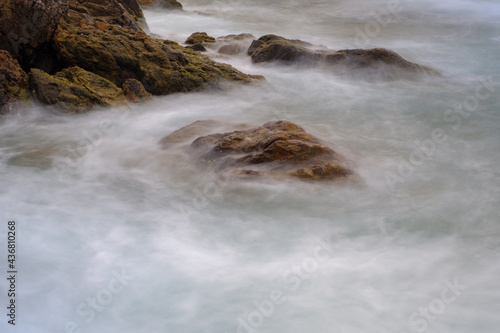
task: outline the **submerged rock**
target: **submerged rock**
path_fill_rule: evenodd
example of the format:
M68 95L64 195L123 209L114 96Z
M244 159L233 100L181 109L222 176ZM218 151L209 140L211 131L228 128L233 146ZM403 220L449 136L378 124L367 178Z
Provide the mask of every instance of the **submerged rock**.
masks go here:
M0 50L0 114L6 113L10 110L10 105L18 101L26 100L29 98L28 81L28 76L19 65L18 61L13 58L8 51Z
M191 143L189 150L201 165L212 168L216 171L238 176L271 176L279 178L297 178L309 180L326 180L343 179L354 174L348 161L342 156L327 146L319 139L307 133L302 127L287 121L273 121L256 128L244 129L223 133L218 133L200 136ZM173 143L177 143L190 138L201 129L206 132L213 130L221 124L212 121L196 122L162 139L161 143L163 148L169 148Z
M336 51L324 49L314 49L314 45L298 40L291 40L275 35L265 35L257 40L253 41L248 51L253 63L258 63L276 61L283 63L316 66L325 66L332 69L335 74L345 74L370 79L387 79L410 78L418 74L439 75L437 71L406 60L393 51L382 48L378 48L365 50L357 49Z
M58 105L67 111L74 112L79 112L86 111L96 104L98 105L111 106L120 104L126 101L123 91L111 82L93 73L84 70L78 67L71 67L63 70L55 75L50 75L38 69L32 69L30 73L30 81L33 92L38 99L45 104L50 105Z

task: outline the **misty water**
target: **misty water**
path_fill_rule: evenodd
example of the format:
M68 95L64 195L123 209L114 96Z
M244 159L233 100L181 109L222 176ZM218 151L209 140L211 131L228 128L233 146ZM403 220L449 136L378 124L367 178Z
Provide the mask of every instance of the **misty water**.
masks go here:
M497 332L500 324L500 240L500 152L500 69L500 4L495 1L378 1L345 0L331 1L208 1L184 0L184 13L157 9L144 11L152 34L182 43L192 32L203 31L214 37L248 32L257 37L270 33L301 40L332 49L386 47L411 61L437 69L443 76L386 82L340 77L321 69L264 64L254 65L247 55L227 57L210 50L208 55L248 73L265 75L268 83L160 97L126 107L97 109L82 115L62 115L51 109L36 105L17 114L10 114L0 122L0 189L1 251L6 251L7 221L16 220L19 273L17 326L7 325L3 303L1 331L30 333L91 332L121 333L150 332L182 333L261 332L316 333ZM361 180L358 184L261 181L232 181L218 178L208 170L195 168L181 151L159 149L160 138L201 118L258 126L278 118L295 122L354 161ZM3 298L8 284L0 283Z

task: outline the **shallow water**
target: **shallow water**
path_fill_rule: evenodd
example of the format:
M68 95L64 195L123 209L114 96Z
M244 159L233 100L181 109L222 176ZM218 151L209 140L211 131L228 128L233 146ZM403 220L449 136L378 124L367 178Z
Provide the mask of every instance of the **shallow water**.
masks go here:
M396 15L387 1L272 1L183 1L185 12L145 11L151 33L182 42L194 31L206 31L212 37L244 32L259 37L270 32L335 49L381 47L392 49L407 59L441 71L444 77L392 82L369 82L339 77L313 69L251 64L247 56L229 58L211 55L247 73L264 75L269 83L255 86L236 86L226 91L177 94L122 108L104 109L78 116L63 116L37 105L20 115L11 115L0 123L0 220L4 221L0 236L5 245L7 220L16 220L18 231L19 295L17 332L254 332L324 333L351 332L496 332L499 324L500 224L497 216L500 193L500 114L499 81L500 5L493 1L400 1ZM353 160L363 184L321 184L298 182L230 182L192 168L182 152L159 150L158 141L171 132L201 118L256 125L279 119L294 121ZM3 317L1 331L14 332ZM7 285L0 284L4 296Z

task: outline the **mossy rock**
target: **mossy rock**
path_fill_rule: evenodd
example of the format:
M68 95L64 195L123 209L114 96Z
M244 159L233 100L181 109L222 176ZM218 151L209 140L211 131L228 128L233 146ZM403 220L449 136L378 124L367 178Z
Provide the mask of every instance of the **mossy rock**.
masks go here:
M279 179L296 178L307 180L328 180L347 179L354 175L352 168L352 163L329 147L319 139L308 133L302 127L287 121L275 121L269 122L260 127L250 128L240 125L232 132L216 133L217 129L228 127L219 122L211 121L198 121L177 131L162 139L160 143L165 150L191 139L197 133L203 135L192 141L188 151L193 155L200 165L225 175L242 176L246 177L265 176L275 177ZM212 134L205 134L211 130Z
M187 44L192 44L190 45L196 44L211 43L215 43L216 39L215 38L210 36L205 32L196 32L189 36L185 42Z
M39 69L31 69L30 76L30 84L34 94L42 103L49 105L56 105L60 106L62 110L70 112L82 112L90 110L94 105L115 106L126 102L123 91L110 81L93 73L87 71L78 67L72 67L63 70L55 75L50 75Z

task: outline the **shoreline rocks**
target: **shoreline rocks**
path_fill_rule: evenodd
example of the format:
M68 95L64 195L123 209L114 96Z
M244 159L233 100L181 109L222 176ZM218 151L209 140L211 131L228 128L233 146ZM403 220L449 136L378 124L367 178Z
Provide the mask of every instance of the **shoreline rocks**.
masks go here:
M31 89L42 103L59 106L69 111L91 109L92 104L113 105L115 99L121 100L124 92L130 101L142 101L151 95L160 95L197 90L209 87L222 88L224 80L248 83L264 80L262 76L247 75L226 64L218 63L199 53L185 48L175 42L151 37L144 32L143 28L147 28L142 10L137 0L48 0L43 2L35 0L7 0L0 24L0 49L6 49L18 59L25 72L31 72ZM98 91L89 92L87 81L68 80L67 74L76 71L88 81L97 82L94 89L103 89L100 100ZM177 1L145 1L141 4L161 5L182 8ZM2 102L7 103L8 99L2 96Z
M253 41L247 52L251 58L253 63L274 62L279 62L285 64L293 64L307 66L321 66L326 69L329 68L336 74L341 75L346 75L373 80L381 79L386 80L405 78L412 78L418 75L439 75L439 73L431 68L407 61L395 52L384 48L366 49L351 49L337 51L322 49L317 50L313 49L313 45L299 40L290 40L280 36L272 35L265 35L258 39Z
M248 128L241 126L236 130L223 133L213 133L222 125L214 121L198 121L179 130L164 138L160 142L163 149L168 149L174 145L186 141L192 140L195 133L202 134L192 142L188 150L195 159L199 165L227 175L248 177L261 176L283 179L296 178L304 180L334 180L345 179L354 175L349 162L346 158L337 153L317 138L306 132L302 127L287 121L275 121L269 122L260 127ZM205 135L208 131L213 134Z

